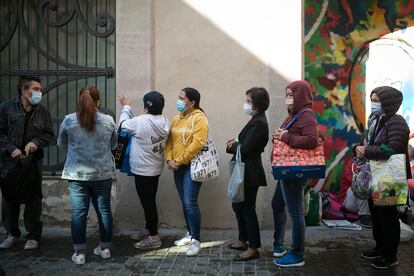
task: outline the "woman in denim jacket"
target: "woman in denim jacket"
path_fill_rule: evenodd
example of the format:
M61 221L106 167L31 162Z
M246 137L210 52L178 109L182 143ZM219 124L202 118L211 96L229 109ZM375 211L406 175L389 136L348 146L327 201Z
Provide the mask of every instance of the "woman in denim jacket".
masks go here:
M100 244L94 250L94 254L106 259L111 257L110 248L112 237L113 222L110 203L112 178L115 169L110 149L116 148L116 126L112 117L98 112L100 101L99 90L94 86L87 86L80 91L76 112L66 116L61 125L57 142L59 146L67 149L67 157L61 178L68 180L72 207L71 229L74 248L72 259L74 263L80 265L85 263L86 237L86 226L90 199L98 216L100 234Z

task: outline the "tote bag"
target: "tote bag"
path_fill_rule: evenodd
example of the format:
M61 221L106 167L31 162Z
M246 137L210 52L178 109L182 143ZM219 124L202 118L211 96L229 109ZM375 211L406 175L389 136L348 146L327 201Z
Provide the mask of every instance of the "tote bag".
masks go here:
M322 138L318 140L318 146L314 149L304 149L292 147L280 140L276 139L275 138L271 155L273 176L276 180L295 179L316 179L325 178L325 162L323 144ZM286 125L284 129L288 129L300 114L308 110L306 109L301 111Z
M381 206L404 205L406 204L408 196L408 190L406 170L406 154L395 154L390 156L388 160L370 160L370 166L372 178L372 199L375 206Z
M226 196L226 198L235 203L244 201L244 181L245 167L245 163L241 162L240 144L237 148L235 160L229 162L230 179L229 180Z
M122 121L118 129L117 142L117 146L112 152L113 158L114 156L115 165L116 169L120 169L122 173L123 172L128 173L130 172L129 159L129 152L130 148L131 134L130 134L124 130L122 130L122 125L124 121Z
M201 151L199 151L191 161L190 168L191 180L199 182L203 182L219 177L219 158L217 150L215 145L212 139L209 130L207 140ZM183 132L183 144L186 144L185 136L188 124L188 122L192 120L192 129L194 130L195 119L200 115L205 118L208 126L207 118L203 114L199 113L194 116L194 119L191 115Z

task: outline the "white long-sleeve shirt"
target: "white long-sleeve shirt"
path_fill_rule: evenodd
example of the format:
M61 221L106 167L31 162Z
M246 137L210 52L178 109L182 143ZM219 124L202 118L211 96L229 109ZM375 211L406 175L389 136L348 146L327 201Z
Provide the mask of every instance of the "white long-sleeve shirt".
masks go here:
M122 129L132 134L129 161L131 172L137 175L148 176L154 176L159 175L163 172L165 150L165 146L169 131L169 123L167 118L162 115L157 115L145 114L135 117L133 115L130 106L125 105L120 116L120 122Z

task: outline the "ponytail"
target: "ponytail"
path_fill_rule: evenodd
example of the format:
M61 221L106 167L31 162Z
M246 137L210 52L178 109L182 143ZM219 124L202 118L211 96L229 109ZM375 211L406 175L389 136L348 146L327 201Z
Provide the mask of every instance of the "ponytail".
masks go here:
M88 132L94 131L96 124L96 114L97 102L100 101L98 89L94 86L86 86L80 90L79 96L79 100L77 106L77 117L81 127L83 128Z

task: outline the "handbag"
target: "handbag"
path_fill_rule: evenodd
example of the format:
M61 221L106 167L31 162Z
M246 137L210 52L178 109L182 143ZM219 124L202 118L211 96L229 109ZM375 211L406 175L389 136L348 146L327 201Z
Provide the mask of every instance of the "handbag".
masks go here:
M274 139L272 152L271 154L272 168L274 179L278 180L295 179L316 179L325 178L325 161L323 145L323 141L319 137L318 146L314 149L306 149L296 148L289 145L278 139ZM308 109L304 109L297 114L283 129L288 129L301 113L308 111Z
M191 161L190 168L191 180L198 182L203 182L219 177L219 159L218 152L214 143L212 139L209 130L207 141L203 147L195 156ZM203 116L208 124L207 118L203 114L199 113L194 116L194 118L192 121L192 129L194 129L195 120L199 115ZM186 144L185 138L185 134L187 129L188 123L192 118L191 115L183 132L183 144Z
M361 200L366 200L371 198L372 190L371 188L372 184L372 179L369 160L363 161L359 160L358 158L354 158L352 163L351 168L353 175L352 180L351 189L355 196L357 198Z
M120 169L121 172L130 173L129 158L130 143L131 139L131 134L122 129L122 125L124 121L122 121L118 129L117 134L117 146L112 152L114 158L115 164L116 169Z
M390 156L388 160L370 160L370 164L372 179L372 199L375 206L382 206L405 205L408 197L408 190L406 168L406 154L395 154Z
M241 160L240 145L238 145L236 152L235 160L229 162L230 179L229 180L227 189L226 198L235 203L244 201L244 182L245 168L245 164Z

